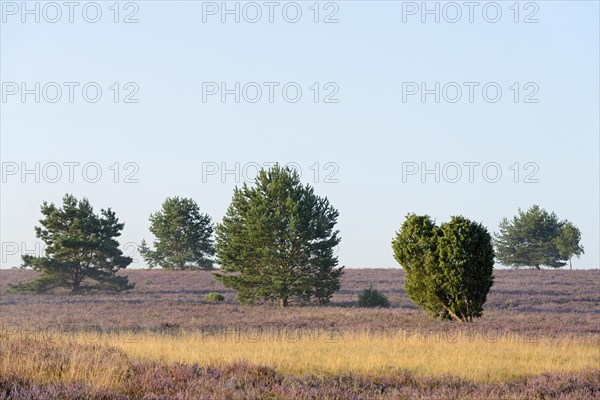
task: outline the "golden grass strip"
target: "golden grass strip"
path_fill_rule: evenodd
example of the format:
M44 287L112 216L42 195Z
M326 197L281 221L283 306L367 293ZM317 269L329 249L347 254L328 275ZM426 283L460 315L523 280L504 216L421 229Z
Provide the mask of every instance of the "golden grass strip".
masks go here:
M518 337L500 338L492 341L481 336L459 338L454 342L442 340L436 335L391 336L354 333L344 333L334 336L319 333L300 337L252 335L202 335L196 334L170 335L146 333L127 343L115 339L116 345L129 355L135 358L165 362L197 363L201 365L226 363L240 361L270 366L283 373L298 375L315 373L327 375L345 373L370 374L387 374L402 369L410 370L419 376L455 375L477 382L501 382L524 376L531 376L546 372L578 371L589 368L598 369L600 365L600 339L539 339L535 342L528 342Z
M199 333L189 332L176 335L146 332L137 332L95 336L91 334L53 334L51 342L21 341L18 346L3 346L0 355L0 373L16 372L42 383L73 381L90 384L95 387L112 387L124 379L130 359L159 361L166 364L179 363L206 365L220 365L238 361L270 366L283 373L297 375L312 374L329 375L345 373L362 374L392 374L405 368L420 377L454 375L479 383L502 382L546 372L564 372L600 368L600 338L575 339L571 338L552 339L543 337L532 343L516 336L491 339L482 336L458 337L455 341L441 340L439 335L392 335L357 333L342 333L332 336L328 333L316 332L301 335L227 334L203 335Z

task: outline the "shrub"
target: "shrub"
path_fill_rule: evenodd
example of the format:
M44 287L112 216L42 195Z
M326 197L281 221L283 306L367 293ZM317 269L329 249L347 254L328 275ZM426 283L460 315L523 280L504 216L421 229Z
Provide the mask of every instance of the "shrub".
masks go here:
M360 293L358 299L358 307L381 307L388 308L390 307L390 303L387 297L382 293L377 290L371 286L369 286Z
M219 302L224 301L225 297L221 294L216 292L210 292L212 293L208 293L205 297L205 300L212 302Z
M159 324L159 329L164 332L175 331L180 329L181 328L180 324L172 322L163 322Z
M424 309L434 318L454 320L460 322L472 322L473 318L480 317L489 291L493 283L494 252L490 235L484 226L461 216L453 216L450 221L437 226L428 215L418 216L410 213L392 243L395 258L406 271L405 291L414 304Z

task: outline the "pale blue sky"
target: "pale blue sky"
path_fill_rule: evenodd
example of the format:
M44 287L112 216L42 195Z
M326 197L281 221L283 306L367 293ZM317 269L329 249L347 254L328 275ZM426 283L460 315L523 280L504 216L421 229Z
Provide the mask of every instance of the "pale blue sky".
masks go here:
M1 103L1 155L4 173L1 197L2 268L20 263L12 243L31 249L37 241L33 228L40 216L39 207L43 200L58 202L66 192L89 198L97 210L111 206L125 225L121 243L149 240L148 217L168 195L190 196L217 222L222 219L237 180L231 175L202 176L203 163L225 163L231 169L237 163L293 162L301 166L303 181L310 183L340 211L340 264L349 267L398 267L391 254L390 241L408 212L428 213L441 222L458 213L483 223L494 232L501 218L536 203L581 227L586 254L573 262L576 267L599 268L599 7L597 1L537 1L537 8L520 3L519 23L514 23L513 1L498 3L503 13L498 23L486 23L478 6L470 24L465 6L459 23L420 21L420 14L403 16L408 2L336 1L338 23L314 23L313 2L298 2L303 16L294 24L284 21L281 10L285 2L275 9L275 23L269 23L265 5L260 22L221 23L219 14L203 16L203 2L137 2L136 24L113 23L112 2L99 2L103 14L98 23L87 23L78 8L69 24L66 7L58 23L20 19L21 14L3 2L0 63L4 97ZM202 102L202 82L242 82L280 82L273 104L266 100L267 88L258 103L234 102L232 95L222 104L216 95ZM417 95L402 102L403 82L449 83L478 82L473 103L468 103L465 85L461 101L435 103L431 94L424 104ZM403 162L436 164L479 162L472 184L463 165L463 178L454 184L429 174L423 184L419 175L402 177ZM35 82L80 82L71 104L64 86L63 98L55 104L7 94L13 82L33 88ZM54 177L50 163L61 163L63 176L56 184L32 175L8 174L13 165L33 167L36 162ZM124 96L124 83L136 82L138 103L113 103L110 85L119 81ZM314 103L310 86L319 81L322 96L332 90L323 87L328 81L337 84L337 103ZM87 103L81 96L81 85L96 81L104 91L98 103ZM298 103L287 103L281 96L281 85L296 81L304 91ZM104 174L98 183L89 183L82 177L81 164L97 162ZM504 91L498 103L482 99L481 86L495 81ZM503 173L498 183L485 182L480 165L497 162ZM525 183L524 163L536 163L538 183ZM138 183L123 183L127 162L136 163ZM528 81L538 86L537 103L523 103ZM323 182L328 161L339 167L334 177L340 182ZM72 184L68 181L66 162L79 162ZM336 8L321 2L320 20ZM519 81L520 101L515 104L511 87ZM113 183L113 163L120 163L119 183ZM317 183L310 167L318 161L321 172ZM515 184L512 164L520 163L519 182ZM522 23L525 16L533 12L539 23ZM119 14L120 19L135 9L130 7Z

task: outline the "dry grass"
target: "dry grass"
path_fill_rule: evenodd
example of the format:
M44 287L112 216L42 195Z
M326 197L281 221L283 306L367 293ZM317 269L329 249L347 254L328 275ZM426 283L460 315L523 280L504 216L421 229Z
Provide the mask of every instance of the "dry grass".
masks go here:
M128 370L128 363L127 356L122 352L103 343L87 344L73 342L69 339L56 337L56 340L49 341L32 339L16 341L12 339L4 340L0 348L0 375L25 377L38 384L49 385L79 383L94 389L117 388L124 380Z
M230 363L238 361L270 366L285 374L301 375L314 373L331 375L344 373L367 374L384 374L403 369L411 371L418 376L430 376L453 375L477 382L501 382L520 377L536 375L546 372L563 372L596 369L600 366L600 340L540 339L532 344L518 337L498 338L485 340L482 336L460 337L455 341L441 340L439 335L424 336L420 335L379 335L351 333L343 333L333 336L326 333L316 333L300 336L293 334L271 335L237 335L233 334L206 336L190 334L176 335L142 334L137 342L127 343L117 340L117 346L133 357L170 363L174 362L208 364Z
M46 356L48 349L45 342L28 341L2 352L0 359L0 374L12 371L41 383L80 382L96 387L111 387L124 380L128 359L144 361L158 361L166 365L177 363L220 366L237 362L269 366L282 373L296 376L314 374L327 376L348 373L360 375L373 374L388 375L405 369L420 377L455 376L479 383L502 382L549 372L575 372L587 369L597 369L600 365L600 339L542 338L533 343L516 336L487 339L480 335L456 337L451 341L434 334L404 335L391 335L343 332L334 335L326 332L286 332L226 333L210 335L189 332L180 334L142 333L121 333L99 337L89 334L53 334L51 344L60 348L60 358Z

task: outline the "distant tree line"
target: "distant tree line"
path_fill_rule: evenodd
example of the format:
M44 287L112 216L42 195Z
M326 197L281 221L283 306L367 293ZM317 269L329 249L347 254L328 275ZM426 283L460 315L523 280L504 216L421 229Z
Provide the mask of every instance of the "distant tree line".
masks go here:
M293 304L326 304L339 288L344 267L339 267L334 249L340 242L339 231L335 229L339 213L326 198L316 195L312 187L302 184L295 170L277 165L260 171L253 184L234 189L233 197L222 222L214 226L210 216L201 212L195 200L178 197L167 198L159 211L150 215L150 232L155 236L151 246L143 240L139 249L149 268L159 267L169 270L213 270L216 262L221 268L213 274L225 286L236 290L241 303L275 302L284 307ZM583 254L580 231L576 226L535 205L526 211L521 211L511 220L504 218L493 240L485 227L462 216L456 216L438 226L428 215L409 214L392 241L393 255L406 272L405 291L413 302L436 318L468 321L481 316L486 297L493 283L494 258L511 267L558 268ZM46 255L39 257L23 256L23 266L42 272L36 280L11 285L12 290L42 292L57 288L66 288L77 294L93 290L123 291L133 288L126 277L116 274L132 262L132 258L124 256L116 239L124 228L110 208L95 214L88 200L66 195L61 207L43 202L41 227L35 227L36 234L46 245ZM370 287L361 294L360 305L390 306L385 296Z

